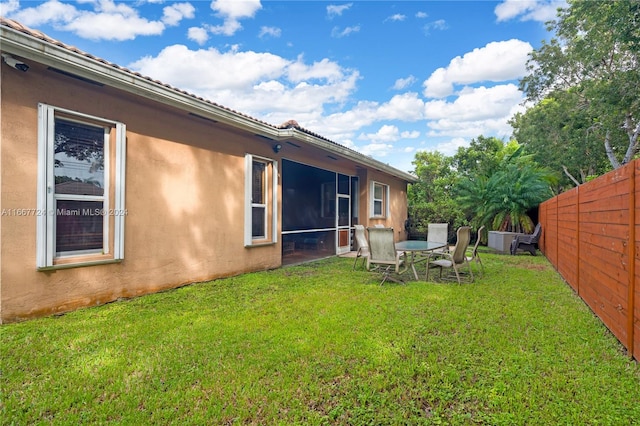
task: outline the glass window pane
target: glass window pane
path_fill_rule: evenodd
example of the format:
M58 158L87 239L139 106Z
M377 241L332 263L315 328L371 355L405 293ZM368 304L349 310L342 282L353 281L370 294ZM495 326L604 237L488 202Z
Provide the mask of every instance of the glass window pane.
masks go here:
M383 188L381 185L375 184L374 185L374 198L377 200L381 200L383 197Z
M264 186L266 165L265 163L253 161L252 180L252 203L257 204L265 204L265 195Z
M381 201L374 201L374 215L377 216L381 216L382 214L382 205L383 205Z
M56 207L56 253L62 252L83 251L87 250L96 251L103 251L103 225L105 216L102 215L103 203L100 201L85 201L57 200Z
M59 194L96 195L104 195L104 128L75 123L59 119L55 120L54 158L55 192Z
M257 238L262 238L266 237L265 226L266 221L265 220L265 214L266 212L264 207L252 207L252 237Z

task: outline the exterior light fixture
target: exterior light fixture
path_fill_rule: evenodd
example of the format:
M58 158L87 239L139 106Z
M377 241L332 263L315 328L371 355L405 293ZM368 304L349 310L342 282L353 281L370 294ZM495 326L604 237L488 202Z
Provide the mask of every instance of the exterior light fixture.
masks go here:
M274 144L272 148L274 152L275 153L281 152L280 151L282 147L282 145L280 144L275 144L275 146Z

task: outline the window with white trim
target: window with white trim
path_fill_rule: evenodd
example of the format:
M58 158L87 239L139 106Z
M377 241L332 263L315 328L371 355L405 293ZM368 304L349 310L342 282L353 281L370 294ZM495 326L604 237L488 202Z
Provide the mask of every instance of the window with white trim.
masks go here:
M276 203L277 181L277 162L267 158L246 154L245 159L245 246L277 242L277 207Z
M387 217L390 215L389 204L389 193L390 191L389 186L378 182L372 181L370 191L370 218L378 218Z
M121 123L39 103L38 159L37 228L37 268L44 268L91 263L99 263L122 260L124 252L124 217L126 213L124 206L125 151L126 126Z

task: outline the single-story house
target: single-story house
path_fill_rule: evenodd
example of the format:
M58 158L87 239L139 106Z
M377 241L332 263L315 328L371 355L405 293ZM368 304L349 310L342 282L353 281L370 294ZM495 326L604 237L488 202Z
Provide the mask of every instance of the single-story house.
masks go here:
M0 146L1 176L0 321L5 323L58 313L207 280L340 254L353 250L353 224L382 224L395 229L397 240L406 238L404 223L407 217L407 186L415 177L302 128L293 120L281 125L272 125L90 55L8 19L0 18L1 87Z

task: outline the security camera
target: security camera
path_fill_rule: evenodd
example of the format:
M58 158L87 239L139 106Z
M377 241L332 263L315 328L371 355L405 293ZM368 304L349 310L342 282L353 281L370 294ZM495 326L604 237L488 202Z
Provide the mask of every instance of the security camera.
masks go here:
M10 66L18 70L25 72L29 69L29 65L25 63L18 60L11 56L6 54L2 54L2 57L5 63L6 63Z

